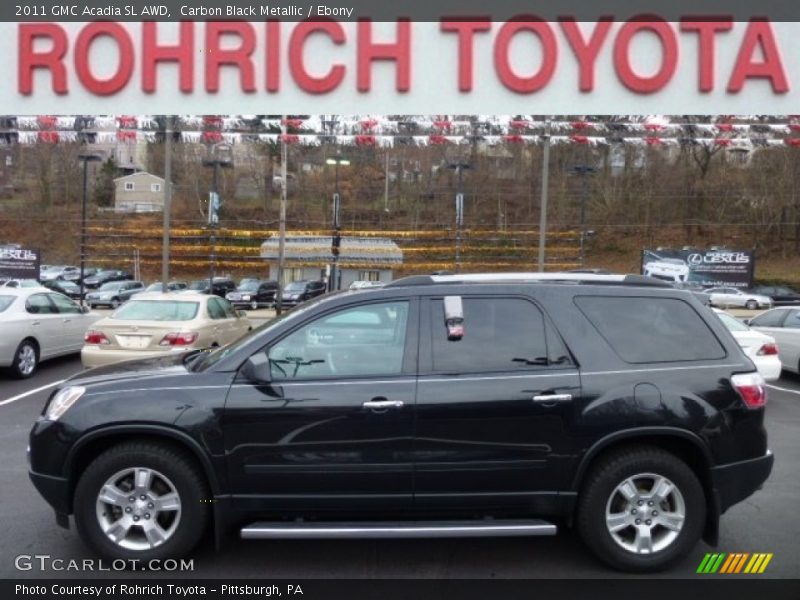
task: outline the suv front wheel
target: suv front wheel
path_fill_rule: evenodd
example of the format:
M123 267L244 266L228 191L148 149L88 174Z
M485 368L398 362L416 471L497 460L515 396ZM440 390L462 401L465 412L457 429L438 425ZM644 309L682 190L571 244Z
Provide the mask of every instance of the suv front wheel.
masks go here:
M148 442L130 442L113 447L97 457L84 472L77 485L74 500L76 526L84 542L101 555L106 558L144 561L184 556L198 543L205 529L209 515L208 492L204 477L190 456L169 446Z
M638 446L616 451L601 459L589 475L582 491L578 506L577 527L584 541L602 561L618 569L641 572L658 570L689 553L701 536L706 516L706 504L702 486L691 468L676 456L658 448Z

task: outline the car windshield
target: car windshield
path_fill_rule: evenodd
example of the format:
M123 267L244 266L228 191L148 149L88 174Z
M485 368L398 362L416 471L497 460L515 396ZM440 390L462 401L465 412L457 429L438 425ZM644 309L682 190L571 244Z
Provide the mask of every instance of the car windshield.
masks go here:
M287 285L283 290L289 292L294 291L300 291L304 290L306 286L306 282L292 282Z
M31 288L40 287L40 283L36 280L30 279L19 280L19 287L22 288Z
M110 282L102 285L99 289L101 291L115 291L120 289L124 285L123 282Z
M194 290L203 290L207 288L208 286L208 281L206 280L198 280L196 281L192 281L190 285L189 284L189 289Z
M15 296L0 295L0 313L4 312L9 306L13 303Z
M249 281L244 283L239 286L238 291L256 291L259 286L259 281Z
M749 327L731 315L723 312L724 313L716 313L722 321L725 326L732 332L739 331L749 331Z
M195 318L199 309L199 303L186 301L142 300L131 300L113 314L112 318L116 320L138 320L161 321L188 321Z
M68 281L63 281L59 282L59 287L66 290L78 290L79 286L76 284L72 282Z
M158 282L150 284L145 291L152 292L158 292L162 290L162 284Z

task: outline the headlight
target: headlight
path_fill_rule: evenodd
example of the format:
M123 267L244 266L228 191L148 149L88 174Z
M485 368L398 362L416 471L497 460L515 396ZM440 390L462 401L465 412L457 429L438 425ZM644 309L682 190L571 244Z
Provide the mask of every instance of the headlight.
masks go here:
M52 421L58 420L85 392L85 388L81 386L72 386L60 390L52 399L48 405L45 414L46 419Z
M243 300L248 301L250 300L250 295L243 295L242 298Z

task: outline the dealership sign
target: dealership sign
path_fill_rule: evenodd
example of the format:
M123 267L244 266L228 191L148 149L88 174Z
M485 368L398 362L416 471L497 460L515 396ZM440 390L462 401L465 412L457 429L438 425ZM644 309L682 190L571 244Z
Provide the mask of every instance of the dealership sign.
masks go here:
M14 84L0 88L0 111L18 111L21 99L28 113L148 112L157 98L160 113L207 113L219 110L247 113L264 113L265 101L276 100L298 112L319 112L320 97L330 112L346 112L358 105L361 112L474 114L503 112L580 114L590 101L594 110L610 109L616 114L668 113L787 114L797 111L791 92L800 79L800 22L741 21L688 15L670 22L651 15L619 21L610 18L584 23L568 16L552 22L525 15L507 21L465 20L356 22L319 18L297 22L263 21L131 22L121 21L0 23L0 50L15 67Z
M753 250L683 250L657 249L642 251L642 271L645 275L671 282L690 283L697 283L704 286L717 286L724 285L736 287L752 287L755 257Z
M11 246L0 246L0 277L5 278L30 279L34 279L38 280L39 276L40 256L39 251Z

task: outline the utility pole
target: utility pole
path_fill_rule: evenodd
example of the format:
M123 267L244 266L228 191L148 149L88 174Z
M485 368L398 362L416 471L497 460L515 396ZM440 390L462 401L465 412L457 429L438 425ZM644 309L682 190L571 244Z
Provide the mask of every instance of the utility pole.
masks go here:
M338 152L336 156L326 160L326 164L335 165L335 190L333 196L333 218L332 245L331 249L332 255L332 261L328 286L328 291L333 291L339 289L337 277L338 277L337 268L341 244L341 229L340 216L341 198L339 190L339 165L346 166L350 165L350 161L340 156Z
M101 161L102 157L96 154L88 153L81 153L78 158L83 164L83 189L81 211L80 261L80 293L81 305L85 306L85 285L84 281L85 275L86 237L87 208L88 196L88 163Z
M588 236L586 228L586 211L589 194L588 181L588 176L592 175L596 172L595 168L587 164L574 166L571 170L570 173L581 177L580 219L580 245L579 249L580 255L580 263L583 267L585 259L585 243Z
M282 310L283 288L283 277L285 257L286 221L287 198L288 150L285 136L286 134L286 115L283 115L281 129L282 133L281 142L281 195L279 215L279 238L278 261L278 272L277 276L278 286L276 298L276 315L280 317Z
M463 181L463 170L471 168L469 163L462 162L449 164L448 167L455 170L457 174L457 192L455 198L455 221L456 229L455 252L455 264L456 272L460 272L461 264L461 256L462 234L464 219L464 204Z
M212 157L203 161L203 165L213 168L212 190L209 195L208 212L208 223L210 239L209 268L209 293L213 293L213 281L215 274L215 259L216 231L219 225L219 212L222 204L219 192L219 171L220 167L229 168L233 166L230 154L230 146L219 143L212 147Z
M165 180L164 187L163 220L162 253L162 271L161 275L162 285L162 292L166 293L168 290L168 283L170 276L170 244L172 187L171 183L172 155L171 151L172 141L173 115L167 115L165 125L165 155L164 159L165 163L164 168Z
M545 132L542 137L543 141L542 185L541 190L540 215L539 232L538 263L538 272L544 272L547 220L548 187L549 185L549 167L551 127L549 118L545 123Z

